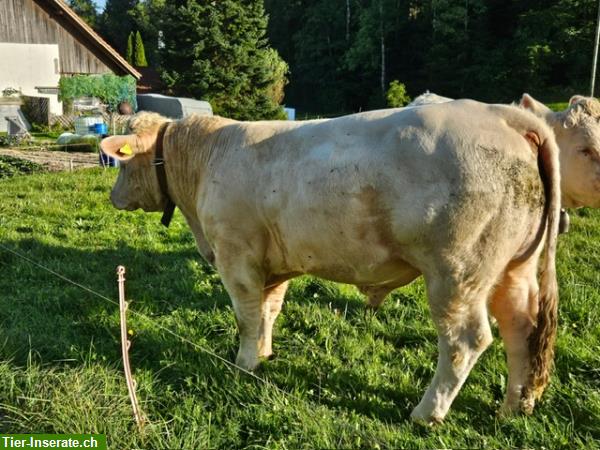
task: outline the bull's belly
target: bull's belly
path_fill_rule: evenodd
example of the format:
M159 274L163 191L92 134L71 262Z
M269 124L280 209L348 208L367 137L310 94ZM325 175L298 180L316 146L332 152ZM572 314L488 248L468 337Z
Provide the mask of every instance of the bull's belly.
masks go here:
M420 271L400 256L397 248L386 248L373 243L364 242L359 246L334 242L334 244L328 246L304 245L299 248L289 248L282 249L276 246L271 247L269 254L269 279L274 282L302 274L309 274L332 281L361 286L391 286L398 287L409 283L420 275Z
M306 272L309 274L333 281L360 286L389 286L398 287L406 285L420 275L420 271L409 264L401 260L395 260L383 263L364 266L360 266L340 264L336 267L317 267Z

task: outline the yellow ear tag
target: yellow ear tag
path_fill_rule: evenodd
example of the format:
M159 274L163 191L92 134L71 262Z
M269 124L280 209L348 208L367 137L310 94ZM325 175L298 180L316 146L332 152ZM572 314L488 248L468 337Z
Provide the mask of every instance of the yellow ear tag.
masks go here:
M132 155L133 153L132 149L128 143L119 149L120 154L121 153L127 155Z

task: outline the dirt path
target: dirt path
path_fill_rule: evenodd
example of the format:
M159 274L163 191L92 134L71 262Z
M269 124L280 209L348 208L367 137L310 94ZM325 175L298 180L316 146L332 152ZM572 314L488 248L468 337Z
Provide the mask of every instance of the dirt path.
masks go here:
M55 171L72 170L91 167L99 167L99 155L95 153L65 152L55 151L41 151L43 150L28 151L12 149L2 149L0 151L0 156L10 156L34 162L43 165L48 171Z

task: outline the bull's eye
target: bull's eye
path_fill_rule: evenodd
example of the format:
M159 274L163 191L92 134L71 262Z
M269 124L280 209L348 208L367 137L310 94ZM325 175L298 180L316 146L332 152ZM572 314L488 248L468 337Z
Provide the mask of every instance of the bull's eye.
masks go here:
M584 155L584 156L589 157L593 156L593 151L589 148L585 148L579 151Z

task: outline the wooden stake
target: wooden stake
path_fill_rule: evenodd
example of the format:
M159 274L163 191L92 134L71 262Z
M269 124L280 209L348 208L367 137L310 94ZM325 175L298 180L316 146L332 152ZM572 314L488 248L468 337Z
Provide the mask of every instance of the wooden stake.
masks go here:
M132 342L128 339L128 332L127 327L126 314L128 307L128 302L125 301L125 266L118 266L117 271L119 294L120 317L121 335L121 344L124 370L127 383L128 391L133 410L133 414L139 431L142 431L146 420L139 406L136 395L136 383L132 376L131 371L128 352Z

